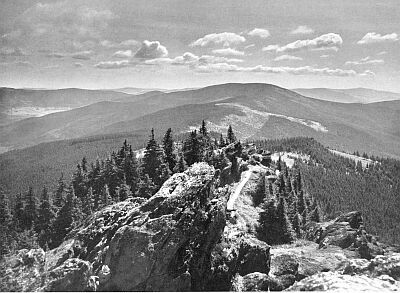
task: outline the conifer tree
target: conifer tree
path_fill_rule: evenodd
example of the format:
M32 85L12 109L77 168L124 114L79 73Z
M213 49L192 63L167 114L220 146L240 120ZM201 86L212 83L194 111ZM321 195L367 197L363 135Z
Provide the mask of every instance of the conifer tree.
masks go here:
M175 155L173 151L173 147L172 130L173 129L169 128L168 129L164 136L163 143L163 147L165 156L165 160L168 165L168 167L171 172L174 170L176 163L176 159Z
M95 201L92 187L90 187L87 192L85 196L82 199L82 213L86 216L90 216L94 211L94 201Z
M292 221L292 225L293 229L296 234L297 238L300 238L301 236L301 228L302 224L301 221L301 217L297 211L294 216Z
M54 204L56 208L60 209L64 204L66 196L65 191L66 191L66 187L63 179L63 175L62 173L58 181L58 185L56 191L54 195Z
M66 199L65 203L58 213L53 225L53 233L54 231L52 242L52 247L56 247L61 244L64 238L67 234L73 227L74 223L78 223L82 218L82 214L80 208L80 204L79 200L76 196L72 184L68 190Z
M187 168L186 164L183 157L183 156L182 152L179 156L179 159L177 165L175 166L174 173L180 173L184 172Z
M14 209L13 218L13 224L17 232L19 232L24 229L24 224L25 214L23 198L21 193L19 193L16 198Z
M298 199L297 204L299 214L303 215L303 213L307 208L306 202L304 196L304 192L301 190L298 195Z
M229 125L227 132L227 139L229 143L232 143L236 141L236 138L231 125Z
M284 243L289 243L293 242L295 238L292 226L288 218L287 213L287 208L285 200L283 197L281 197L277 206L277 220L279 224L281 233L280 234L279 242L283 244Z
M124 177L124 181L117 189L117 193L119 200L119 201L123 201L132 196L132 193L129 186L126 183L126 181Z
M154 129L152 129L150 139L147 144L144 155L142 167L144 172L145 173L154 181L156 181L157 176L159 175L157 171L163 161L163 154L162 150L157 143L154 137Z
M224 137L223 137L222 133L220 135L219 144L218 144L220 148L221 146L221 148L225 146L226 146Z
M202 136L206 136L208 135L208 131L207 129L205 120L202 120L202 126L201 126L199 131Z
M2 188L0 186L0 243L0 260L2 256L10 251L9 246L10 243L12 238L12 216L9 202L8 198Z
M199 139L197 135L197 131L195 130L190 133L190 137L189 138L185 140L183 150L184 154L184 158L189 167L190 166L194 163L201 161L201 148Z
M278 171L281 171L281 165L282 161L281 160L281 156L279 155L276 165L277 165L276 168Z
M140 197L149 198L156 193L157 189L155 185L151 179L148 175L148 174L143 173L142 175L141 173L140 179L138 184L138 188L136 194L137 197Z
M264 202L262 206L263 211L260 213L259 220L260 225L258 231L259 237L264 241L269 244L275 244L277 239L279 238L280 230L277 215L277 210L276 203L274 198L271 198Z
M108 185L106 184L105 184L102 189L100 196L101 201L100 208L106 207L107 206L113 203L113 201L109 191Z
M25 217L25 221L24 225L25 229L29 229L33 228L35 221L36 223L37 217L37 204L36 197L33 191L33 187L29 187L29 191L26 195Z
M38 211L38 216L37 221L35 225L35 229L39 236L38 242L41 247L44 248L51 238L52 234L52 225L55 218L55 209L51 201L46 187L44 187L41 196L41 200Z
M77 169L73 175L72 182L73 187L75 192L75 194L78 198L82 198L86 193L86 184L85 175L80 164L78 164L77 167Z

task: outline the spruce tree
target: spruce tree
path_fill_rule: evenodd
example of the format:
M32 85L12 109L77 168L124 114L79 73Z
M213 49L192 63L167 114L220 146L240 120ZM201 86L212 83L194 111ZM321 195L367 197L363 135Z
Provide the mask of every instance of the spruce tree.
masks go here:
M222 134L221 132L218 146L221 148L225 146L226 144L225 145L225 140Z
M66 188L63 177L63 175L62 173L58 181L58 185L56 191L54 195L54 204L56 208L60 209L64 204L66 196L65 192L66 190Z
M306 200L305 202L304 192L301 190L298 195L298 199L297 204L299 214L301 214L302 216L303 212L307 209Z
M113 203L112 197L111 197L108 186L109 185L105 184L102 189L101 191L100 198L101 199L100 208L106 207L107 206Z
M196 130L195 130L190 133L190 134L189 138L185 140L183 148L184 156L184 158L189 167L190 166L194 163L199 162L200 162L202 158L201 153L201 147L199 139Z
M315 222L320 222L321 220L320 211L318 207L318 206L314 208L309 215L309 220Z
M287 212L287 208L285 200L283 197L281 197L277 206L277 220L279 224L280 230L279 244L280 243L289 243L293 242L295 238L294 236L294 232L291 224L288 218Z
M174 170L176 163L176 159L175 155L173 151L173 147L172 130L173 129L169 128L168 129L164 136L163 143L163 147L165 156L165 160L168 165L168 167L171 172Z
M269 244L275 244L277 239L279 239L280 230L277 215L277 210L276 203L274 198L271 198L263 203L262 207L263 211L259 214L259 220L260 226L259 224L258 232L260 239L264 241Z
M236 141L236 138L231 125L229 125L227 132L227 139L229 143L232 143Z
M33 228L35 221L36 223L37 217L37 200L32 187L29 187L29 191L26 195L25 217L25 221L24 225L25 229L29 229Z
M92 187L90 187L87 192L85 196L82 199L82 213L86 216L90 216L94 211L94 202L95 200Z
M38 216L36 224L35 229L39 236L38 242L41 247L44 248L51 238L52 234L52 225L55 218L55 209L51 201L46 187L44 187L41 196L41 200L38 211Z
M13 231L12 222L12 216L9 202L8 198L2 188L0 186L0 236L1 234L0 241L0 260L2 256L10 251L10 245L12 238Z
M300 238L301 236L301 228L302 224L301 221L301 217L297 211L294 216L292 221L292 225L293 229L296 234L297 238Z
M150 198L150 197L156 193L157 189L157 188L151 179L148 175L149 174L142 173L139 181L137 190L135 195L138 197Z
M162 150L157 143L154 137L154 129L152 129L150 139L147 144L144 155L142 167L144 172L145 173L154 181L156 181L157 176L159 176L157 170L160 166L163 161L163 152Z
M80 200L76 197L72 184L68 189L65 203L58 213L53 225L53 233L54 231L52 242L52 247L57 247L62 242L64 238L67 234L75 225L79 224L82 218L81 205Z
M124 177L124 181L117 189L117 193L119 200L119 201L123 201L132 196L132 193L129 186L126 183L126 181Z
M13 216L13 224L17 232L18 231L19 232L24 229L25 212L24 207L24 203L21 192L19 193L16 198Z
M208 131L207 129L205 120L202 120L202 126L201 124L200 131L199 129L201 135L206 136L208 135Z

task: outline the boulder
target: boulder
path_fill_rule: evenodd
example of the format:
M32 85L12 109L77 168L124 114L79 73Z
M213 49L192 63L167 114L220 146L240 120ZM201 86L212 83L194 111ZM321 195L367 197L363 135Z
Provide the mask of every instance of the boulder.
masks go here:
M356 275L352 276L348 275L343 275L337 272L323 272L304 279L295 283L294 285L287 289L287 291L319 291L342 292L350 292L357 291L355 292L368 291L388 290L399 291L399 283L389 278L372 278L365 275Z
M305 235L306 239L318 243L320 248L325 248L332 245L340 247L344 249L356 250L361 258L370 259L378 255L383 255L385 251L382 245L378 243L375 237L367 233L364 227L361 212L354 211L342 215L331 221L320 223L311 222L306 225L305 230Z

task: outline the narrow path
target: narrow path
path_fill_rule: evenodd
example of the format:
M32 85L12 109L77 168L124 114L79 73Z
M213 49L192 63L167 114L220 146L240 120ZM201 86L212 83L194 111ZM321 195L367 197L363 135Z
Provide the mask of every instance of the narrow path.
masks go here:
M244 172L245 173L242 180L240 182L237 186L234 192L230 197L227 204L227 210L231 210L235 209L233 207L239 195L243 188L250 178L252 173L251 169Z

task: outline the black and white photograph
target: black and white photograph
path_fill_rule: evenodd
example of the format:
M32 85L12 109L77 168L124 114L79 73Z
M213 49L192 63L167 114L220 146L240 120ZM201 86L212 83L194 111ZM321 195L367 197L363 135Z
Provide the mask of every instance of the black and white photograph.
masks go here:
M375 292L400 291L400 0L0 0L0 292L182 292L278 291Z

